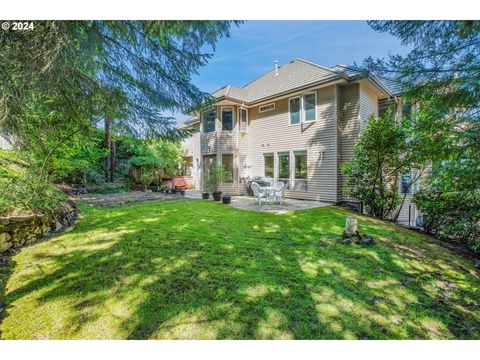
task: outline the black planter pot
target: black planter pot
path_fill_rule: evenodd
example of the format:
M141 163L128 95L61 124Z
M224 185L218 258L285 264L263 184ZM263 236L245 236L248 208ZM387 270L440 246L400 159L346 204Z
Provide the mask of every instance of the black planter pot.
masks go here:
M230 204L231 202L231 196L223 196L222 200L223 204Z
M179 190L179 192L181 196L185 196L185 190Z
M209 193L202 193L202 199L209 199Z
M214 202L215 201L221 201L222 197L222 192L220 191L218 192L213 192L212 196L213 195Z
M177 190L175 189L171 189L171 193L174 194L178 193L177 192Z
M161 192L159 193L165 193L165 189L161 188L159 191Z

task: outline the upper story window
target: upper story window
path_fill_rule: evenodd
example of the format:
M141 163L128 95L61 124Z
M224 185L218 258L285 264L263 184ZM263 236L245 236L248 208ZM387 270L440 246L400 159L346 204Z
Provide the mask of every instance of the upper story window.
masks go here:
M211 132L215 131L215 127L216 111L215 109L211 109L202 113L203 131L205 133Z
M270 111L275 109L275 103L270 103L272 104L267 104L259 107L259 111L260 113Z
M304 122L314 121L317 120L316 106L317 104L317 95L315 91L310 93L306 93L301 96L292 98L289 99L289 114L290 124L293 125L298 124L303 121Z
M405 100L403 100L402 103L402 113L403 117L404 117L410 121L412 120L412 103L409 102Z
M246 109L241 109L243 108L239 109L240 130L240 131L245 132L247 131L248 123L248 113Z
M222 130L232 130L233 128L233 108L222 108L221 112Z
M313 93L308 93L303 95L303 113L304 115L303 120L306 121L315 121L316 119L316 110L317 96L316 92L311 92Z
M412 180L412 174L408 173L407 174L403 174L401 180L401 193L404 194L411 194L412 192L412 188L411 184Z
M300 123L300 97L295 97L297 98L291 98L289 101L290 124L296 124Z

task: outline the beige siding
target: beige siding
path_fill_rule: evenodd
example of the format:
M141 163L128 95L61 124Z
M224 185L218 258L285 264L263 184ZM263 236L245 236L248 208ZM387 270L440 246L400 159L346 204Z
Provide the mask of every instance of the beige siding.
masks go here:
M258 107L250 108L249 113L250 124L247 135L243 139L246 143L248 151L246 166L251 169L250 176L264 175L263 153L271 153L292 152L298 150L307 150L307 157L308 169L307 173L308 191L287 191L287 197L337 202L337 185L335 181L337 157L336 144L336 86L331 86L317 91L317 121L290 125L289 120L288 99L283 99L275 102L275 110L262 113L258 112ZM291 175L293 172L293 160L291 155L290 159ZM322 147L326 149L323 155L319 152ZM275 156L275 168L277 168L278 160Z
M343 194L343 189L346 183L346 177L341 171L342 164L351 159L354 153L353 150L356 140L358 137L360 126L360 122L359 110L360 106L359 99L359 83L346 86L340 87L339 105L338 109L339 113L338 131L339 137L339 161L338 165L339 169L338 174L338 189L339 197L338 201L354 201L354 199L348 197Z
M376 96L373 92L370 86L368 86L364 83L361 83L360 88L359 96L360 104L360 126L361 128L367 124L368 118L372 115L378 118L378 100Z

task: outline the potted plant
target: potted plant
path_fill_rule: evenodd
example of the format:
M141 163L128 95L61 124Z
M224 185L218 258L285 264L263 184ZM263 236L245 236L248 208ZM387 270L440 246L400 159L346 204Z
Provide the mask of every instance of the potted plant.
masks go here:
M210 194L207 192L202 192L202 199L209 199Z
M212 191L212 193L214 201L220 201L222 198L222 193L219 189L220 184L222 183L225 177L225 172L223 166L216 164L215 164L210 175L209 175L207 179L207 183Z
M160 189L159 189L161 193L165 193L167 188L168 187L164 184L163 183L160 187Z
M230 204L231 202L231 196L229 195L224 195L222 198L222 203L225 204Z

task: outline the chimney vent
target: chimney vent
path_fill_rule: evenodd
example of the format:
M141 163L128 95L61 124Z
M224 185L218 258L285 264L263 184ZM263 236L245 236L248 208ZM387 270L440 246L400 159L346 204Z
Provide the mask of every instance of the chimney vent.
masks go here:
M278 70L279 69L278 66L279 61L277 60L275 60L275 75L276 77L279 73Z

